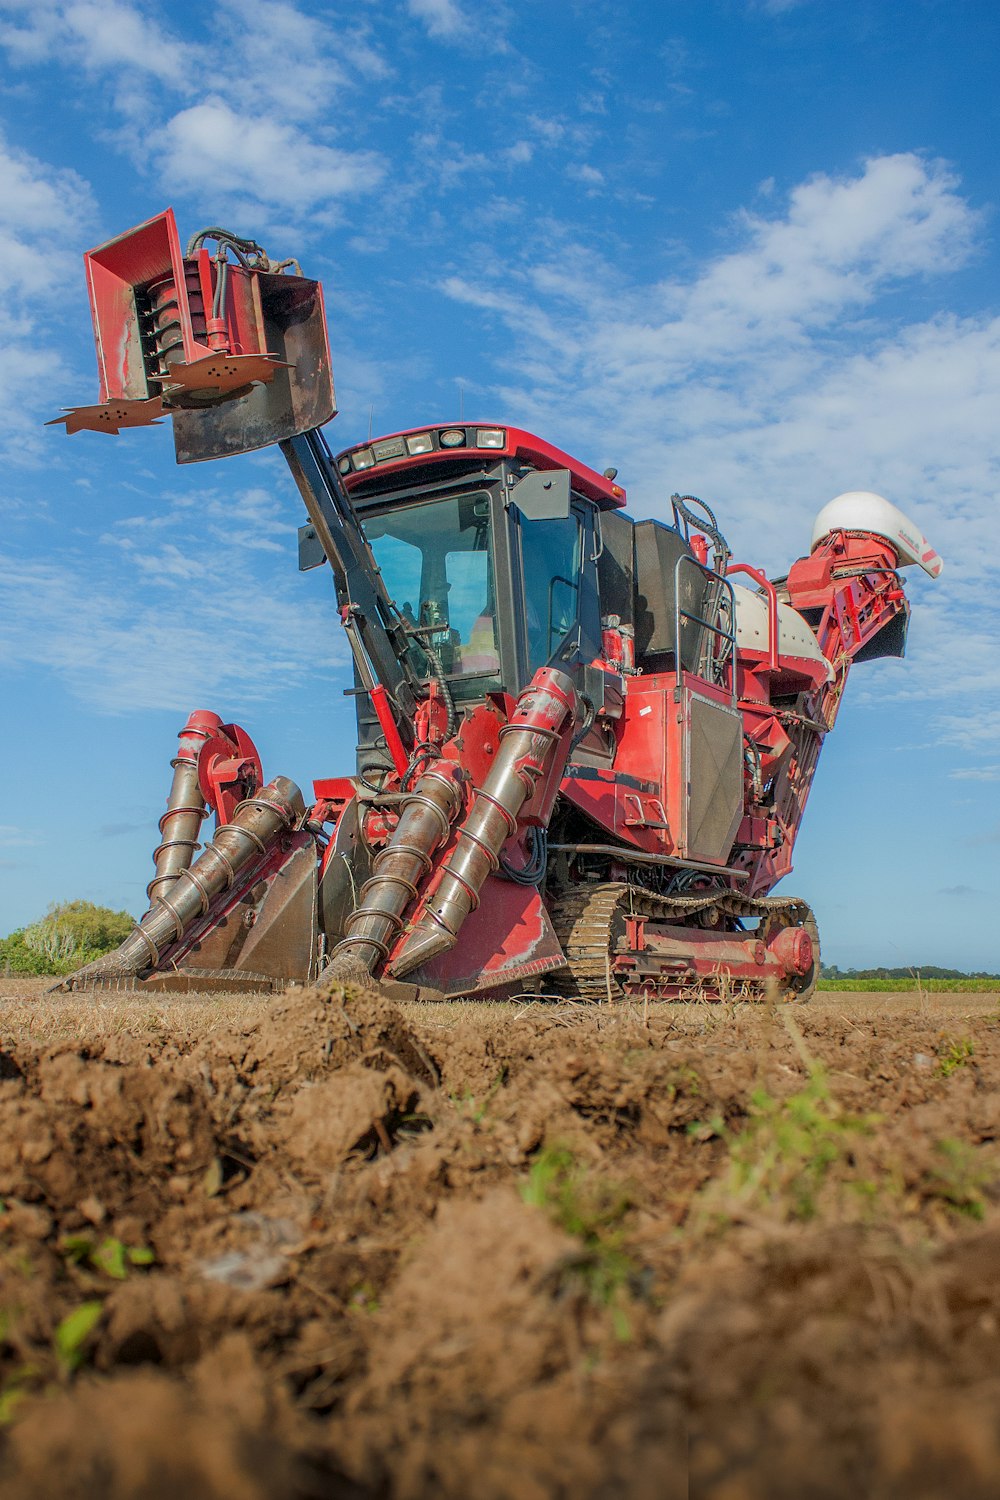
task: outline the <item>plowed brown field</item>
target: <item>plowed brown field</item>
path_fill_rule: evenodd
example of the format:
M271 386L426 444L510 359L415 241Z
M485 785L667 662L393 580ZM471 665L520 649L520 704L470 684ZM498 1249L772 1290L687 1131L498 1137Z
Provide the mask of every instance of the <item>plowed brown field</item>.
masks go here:
M827 995L803 1007L394 1006L375 994L298 991L273 1000L44 997L42 983L0 982L0 1494L13 1500L101 1496L103 1500L269 1500L329 1496L430 1500L609 1500L996 1497L1000 1487L1000 995Z

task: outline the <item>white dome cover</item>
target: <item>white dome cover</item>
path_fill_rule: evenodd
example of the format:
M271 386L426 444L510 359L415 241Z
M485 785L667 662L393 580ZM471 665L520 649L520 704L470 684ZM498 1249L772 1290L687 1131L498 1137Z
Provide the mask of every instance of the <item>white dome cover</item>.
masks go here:
M812 536L812 549L832 532L840 530L871 533L884 538L896 549L900 566L919 565L930 577L937 578L943 570L943 562L916 525L900 510L885 498L873 492L853 491L841 494L822 508L815 521Z

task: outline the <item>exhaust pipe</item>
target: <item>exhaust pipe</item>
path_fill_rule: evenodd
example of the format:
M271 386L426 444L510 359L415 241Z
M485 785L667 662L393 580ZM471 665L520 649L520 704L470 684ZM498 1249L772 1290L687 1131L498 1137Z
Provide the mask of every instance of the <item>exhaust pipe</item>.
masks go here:
M440 759L422 774L403 804L399 821L388 845L375 858L372 877L362 887L357 908L347 920L345 935L334 949L330 962L319 977L319 982L348 979L360 975L372 975L379 964L384 961L403 924L403 914L418 895L418 882L432 870L432 853L446 841L461 804L460 772L454 763Z
M518 827L518 814L540 780L552 773L554 752L568 724L577 721L578 703L572 679L555 669L542 668L520 696L508 723L500 731L500 750L485 782L475 795L473 804L435 889L424 902L422 912L388 971L398 979L455 945L461 927L469 913L479 906L479 892L487 876L498 868L501 848Z
M268 851L275 839L305 814L304 802L299 788L287 778L277 777L255 796L247 799L236 808L232 822L219 827L212 840L194 864L176 875L168 897L161 895L118 949L71 975L57 989L85 988L94 981L133 976L160 966L162 949L181 938L196 918L207 913L215 897L233 885L238 874Z

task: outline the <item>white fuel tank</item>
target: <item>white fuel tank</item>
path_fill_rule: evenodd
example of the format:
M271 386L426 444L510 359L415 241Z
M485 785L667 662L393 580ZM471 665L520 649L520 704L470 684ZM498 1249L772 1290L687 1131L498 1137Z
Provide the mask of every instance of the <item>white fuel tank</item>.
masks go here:
M916 525L900 510L884 497L872 492L853 491L841 494L822 508L815 521L812 536L812 549L833 531L867 532L888 540L897 552L899 566L918 565L931 577L937 578L943 570L943 562Z

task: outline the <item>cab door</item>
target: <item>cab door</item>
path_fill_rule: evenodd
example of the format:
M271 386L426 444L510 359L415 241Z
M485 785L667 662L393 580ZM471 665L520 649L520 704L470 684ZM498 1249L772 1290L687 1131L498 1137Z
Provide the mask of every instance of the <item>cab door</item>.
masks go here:
M593 661L600 653L600 613L597 587L595 506L589 501L573 495L567 516L534 520L515 510L518 547L524 628L521 644L521 686L527 684L538 669L549 664L564 668Z

